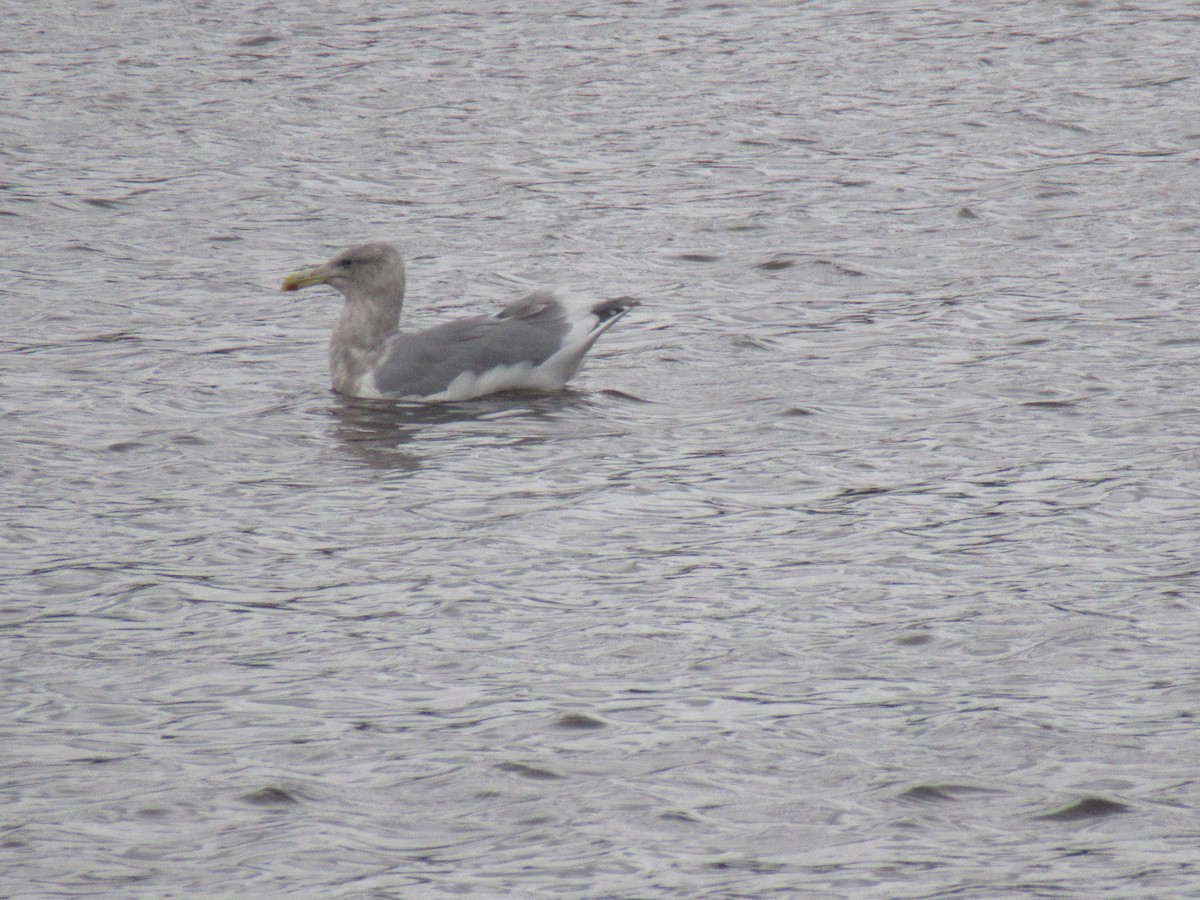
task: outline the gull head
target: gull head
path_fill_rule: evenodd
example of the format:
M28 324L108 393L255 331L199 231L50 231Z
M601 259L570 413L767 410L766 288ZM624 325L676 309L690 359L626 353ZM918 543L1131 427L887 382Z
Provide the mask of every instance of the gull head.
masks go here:
M396 245L378 242L357 245L343 250L322 265L302 270L287 276L280 287L284 291L293 291L319 284L326 284L341 292L348 302L366 302L399 306L403 299L405 287L405 273L402 255Z

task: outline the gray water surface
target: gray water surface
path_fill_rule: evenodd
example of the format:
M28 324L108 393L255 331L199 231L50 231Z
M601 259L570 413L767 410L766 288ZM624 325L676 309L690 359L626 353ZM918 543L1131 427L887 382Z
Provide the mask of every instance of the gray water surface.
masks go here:
M8 5L0 62L0 494L5 552L0 560L0 892L7 896L1165 897L1200 892L1200 524L1198 13L1190 3L424 4L50 1ZM365 238L400 240L410 257L409 320L417 326L493 307L540 283L645 303L604 337L570 391L431 407L348 402L329 393L324 345L337 303L331 291L278 294L282 275Z

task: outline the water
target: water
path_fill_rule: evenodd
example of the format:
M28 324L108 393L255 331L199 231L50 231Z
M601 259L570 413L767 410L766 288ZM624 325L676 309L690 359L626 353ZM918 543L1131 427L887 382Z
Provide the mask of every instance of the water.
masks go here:
M7 896L285 896L788 897L1180 896L1200 889L1198 486L1196 65L1200 19L1189 3L854 4L396 4L48 3L9 5L0 67L3 427L1 891ZM645 301L603 340L570 392L427 408L350 403L328 393L324 343L337 304L320 291L279 295L280 276L355 240L400 239L411 257L409 318L417 325L493 306L538 283Z

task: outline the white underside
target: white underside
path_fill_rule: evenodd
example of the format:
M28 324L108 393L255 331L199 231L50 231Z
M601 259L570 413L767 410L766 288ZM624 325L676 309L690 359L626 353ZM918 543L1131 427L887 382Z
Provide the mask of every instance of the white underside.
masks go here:
M367 373L348 391L341 392L351 397L363 399L384 399L384 395L377 389L374 379L373 373Z
M422 398L429 401L460 401L508 390L523 390L554 391L562 388L566 381L547 370L547 364L534 368L529 362L495 367L483 373L462 372L444 391Z

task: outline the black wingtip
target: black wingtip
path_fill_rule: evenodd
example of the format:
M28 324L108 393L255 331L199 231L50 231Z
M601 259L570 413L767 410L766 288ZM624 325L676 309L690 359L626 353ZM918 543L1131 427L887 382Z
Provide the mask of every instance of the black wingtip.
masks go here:
M591 310L598 318L601 323L623 314L632 308L640 305L640 301L632 297L625 296L602 301L593 306Z

